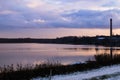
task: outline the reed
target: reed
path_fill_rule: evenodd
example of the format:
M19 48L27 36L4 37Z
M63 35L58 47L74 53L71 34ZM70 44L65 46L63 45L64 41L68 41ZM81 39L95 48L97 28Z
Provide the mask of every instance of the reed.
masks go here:
M94 69L109 65L111 65L112 62L112 66L114 64L120 64L120 54L115 54L114 53L113 58L111 61L110 54L96 54L98 55L94 55L95 59L95 61L92 61L90 60L85 63L67 65L63 65L58 61L52 61L54 62L48 61L42 64L38 64L34 65L30 64L25 65L19 64L15 65L11 64L12 65L6 65L8 66L4 65L3 67L0 67L0 80L31 80L32 78L41 77L50 77L54 75L67 74L79 71L82 71ZM15 66L17 67L14 67Z
M103 53L105 54L98 54L94 56L97 63L101 64L102 65L116 64L119 64L120 62L120 54L113 54L112 58L111 60L111 55L107 53Z

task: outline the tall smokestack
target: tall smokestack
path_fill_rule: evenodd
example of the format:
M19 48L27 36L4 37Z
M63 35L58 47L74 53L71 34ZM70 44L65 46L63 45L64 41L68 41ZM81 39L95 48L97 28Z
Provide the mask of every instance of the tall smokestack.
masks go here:
M110 18L110 52L111 58L111 62L112 64L112 59L113 55L112 50L112 18Z
M112 18L110 18L110 37L112 37Z

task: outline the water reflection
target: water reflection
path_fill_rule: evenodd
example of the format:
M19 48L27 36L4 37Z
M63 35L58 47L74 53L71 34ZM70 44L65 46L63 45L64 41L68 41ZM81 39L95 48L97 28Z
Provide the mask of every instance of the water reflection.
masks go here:
M69 64L79 62L83 62L90 59L94 59L93 55L94 56L96 54L110 53L110 47L97 46L91 45L73 45L57 44L0 44L0 66L6 64L4 65L13 64L21 63L24 64L31 64L42 63L48 60L50 61L54 60L55 61L59 61L63 64ZM113 47L112 49L112 53L115 54L120 54L120 47Z
M62 48L65 50L76 50L74 51L79 50L83 50L87 51L90 50L94 50L94 48Z
M95 48L96 54L103 54L104 53L109 54L120 54L120 48L118 47L113 47L101 48L97 47Z

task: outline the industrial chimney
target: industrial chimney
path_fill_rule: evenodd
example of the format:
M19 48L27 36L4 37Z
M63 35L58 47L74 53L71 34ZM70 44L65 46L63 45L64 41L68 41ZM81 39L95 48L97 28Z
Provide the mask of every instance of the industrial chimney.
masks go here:
M110 20L110 37L112 37L112 17Z
M112 59L113 55L112 50L112 18L110 18L110 50L111 62L112 64Z

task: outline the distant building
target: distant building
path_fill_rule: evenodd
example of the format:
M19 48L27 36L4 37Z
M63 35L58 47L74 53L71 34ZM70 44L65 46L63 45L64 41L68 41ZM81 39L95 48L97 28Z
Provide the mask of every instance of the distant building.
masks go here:
M105 39L105 37L99 37L96 39L101 40Z

